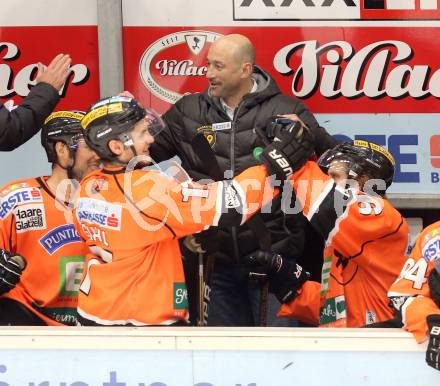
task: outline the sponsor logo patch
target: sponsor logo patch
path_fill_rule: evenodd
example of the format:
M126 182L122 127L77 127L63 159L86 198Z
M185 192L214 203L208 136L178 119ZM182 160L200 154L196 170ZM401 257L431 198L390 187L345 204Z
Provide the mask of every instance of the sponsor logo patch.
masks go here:
M8 186L0 192L0 198L1 198L7 195L12 191L23 188L27 187L30 185L26 182L22 182L20 183L12 184Z
M220 123L216 123L212 124L212 130L215 131L231 130L232 126L232 123L230 122L222 122Z
M60 296L69 297L74 297L78 295L82 275L84 266L84 256L64 256L59 258L60 285Z
M320 324L326 324L330 323L335 322L340 319L346 318L346 309L345 300L344 296L337 296L337 297L326 299L325 305L321 308L320 313Z
M225 188L224 195L225 208L229 209L232 208L237 208L241 206L237 191L236 190L232 185L230 185Z
M422 254L424 258L428 261L432 261L435 260L440 259L440 235L438 234L437 234L428 241L424 245L422 249Z
M375 313L372 311L367 309L366 312L366 320L365 324L368 325L370 325L376 323L377 318Z
M25 205L16 207L13 212L15 217L16 223L16 233L22 233L28 231L46 229L46 221L44 205L42 204L37 204L35 205Z
M79 222L86 222L90 224L95 224L104 228L115 230L121 230L122 206L95 199L85 198L79 198L77 205L76 215Z
M187 289L185 283L180 283L178 282L173 284L173 308L176 309L187 309L188 307Z
M7 217L16 206L28 203L37 202L42 202L43 200L39 188L24 188L22 189L14 190L5 196L0 200L0 218L3 219Z
M82 240L72 224L65 224L54 229L45 234L39 241L45 250L50 254L52 254L64 245L76 242L80 242Z

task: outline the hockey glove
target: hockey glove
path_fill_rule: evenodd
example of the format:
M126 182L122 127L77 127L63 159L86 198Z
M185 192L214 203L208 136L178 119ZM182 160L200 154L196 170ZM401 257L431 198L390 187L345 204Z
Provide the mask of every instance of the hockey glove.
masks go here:
M216 253L219 249L218 232L217 228L213 227L204 231L194 234L195 241L199 244L203 252L209 255Z
M26 266L26 260L22 256L17 254L13 255L6 250L0 249L0 295L8 292L14 288L19 281L22 273Z
M426 353L426 361L428 365L440 371L440 315L433 314L435 315L429 315L427 318L428 327L429 331L429 341Z
M259 251L255 254L247 258L248 264L258 269L258 273L262 271L267 273L269 280L269 291L275 294L280 303L287 303L297 297L299 288L309 279L310 275L308 272L304 271L302 267L295 262L284 259L278 254L269 252Z
M292 173L302 167L306 162L314 153L314 138L310 130L304 124L284 118L276 118L271 127L270 131L276 133L272 143L267 146L263 151L260 157L261 161L267 165L270 175L275 174L277 179L283 181L289 177Z
M430 274L428 281L429 287L433 301L437 304L438 307L440 307L440 276L439 272L435 269L433 269Z

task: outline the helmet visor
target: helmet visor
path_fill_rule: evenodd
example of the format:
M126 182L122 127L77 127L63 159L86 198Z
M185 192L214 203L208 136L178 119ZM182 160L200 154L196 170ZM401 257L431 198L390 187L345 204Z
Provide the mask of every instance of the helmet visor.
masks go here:
M349 178L351 179L355 179L359 177L356 171L354 171L358 169L356 162L356 158L347 153L343 148L343 145L339 145L334 148L328 150L321 155L317 162L323 172L324 172L336 180L340 180Z
M148 125L148 130L150 134L154 137L160 134L161 130L162 132L165 127L165 124L160 115L153 110L147 108L146 110L146 114L144 118L147 121Z

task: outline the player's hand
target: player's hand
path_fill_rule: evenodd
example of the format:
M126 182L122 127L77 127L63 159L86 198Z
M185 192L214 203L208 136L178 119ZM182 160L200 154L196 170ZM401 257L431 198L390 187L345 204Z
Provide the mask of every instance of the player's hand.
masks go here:
M270 175L275 174L278 180L284 181L290 175L304 165L309 158L314 154L314 137L309 128L300 121L294 121L284 117L277 117L270 122L266 132L274 134L273 142L264 149L261 155L261 159L268 167Z
M208 229L198 233L194 234L195 241L201 246L202 251L208 255L211 255L219 251L218 229L214 227Z
M16 286L19 281L21 277L22 272L26 267L26 261L23 256L16 254L12 254L5 250L0 249L0 294L8 292Z
M294 299L299 293L298 291L303 284L309 279L310 274L303 269L300 265L293 261L284 258L278 254L270 252L258 251L257 253L247 258L247 263L260 274L267 273L270 283L269 288L270 292L274 293L278 300L282 303L287 303Z
M66 80L71 70L70 69L71 59L69 55L63 54L58 54L51 62L48 66L43 65L42 63L38 63L38 70L36 78L36 82L38 83L42 82L47 83L54 87L58 91L60 91Z
M428 365L440 371L440 315L434 315L436 314L427 316L428 329L429 331L429 341L426 353L426 361Z
M202 249L202 245L198 242L194 236L195 235L188 235L183 239L183 243L184 245L190 252L195 253L202 253L206 252Z
M121 92L117 95L120 96L126 97L130 98L135 99L134 95L130 92L126 90L125 90Z
M429 287L433 301L437 304L438 307L440 307L440 273L436 270L438 269L433 269L430 274L428 281ZM440 267L439 263L436 264Z

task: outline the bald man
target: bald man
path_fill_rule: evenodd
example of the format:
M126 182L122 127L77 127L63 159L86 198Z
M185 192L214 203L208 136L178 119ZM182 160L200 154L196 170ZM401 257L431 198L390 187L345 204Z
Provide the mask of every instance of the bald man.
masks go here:
M150 153L155 161L165 160L177 155L181 158L183 166L195 180L231 178L247 168L260 162L252 155L256 148L263 146L263 141L254 130L255 126L265 132L267 123L273 115L295 114L310 127L316 138L316 151L318 155L338 143L319 124L303 103L291 97L283 95L275 82L269 74L255 64L255 48L247 37L236 33L218 38L211 46L208 53L206 75L209 85L206 92L183 96L163 117L168 127L155 138L155 143L151 146ZM245 257L264 247L262 240L270 240L270 249L288 258L297 259L307 268L307 262L302 261L305 222L302 214L295 213L285 214L281 209L281 199L277 198L266 212L258 215L259 226L245 225L231 229L210 230L196 236L206 254L215 258L211 281L210 303L208 317L208 326L250 326L259 325L258 309L259 301L259 284L249 280L249 271L243 263ZM198 148L191 140L201 132L207 139L215 155L219 169L202 154L198 154ZM268 307L268 324L274 326L285 326L292 322L276 318L278 303L275 298L270 297ZM191 279L187 278L189 289L193 283ZM321 259L321 251L317 251L317 259Z

